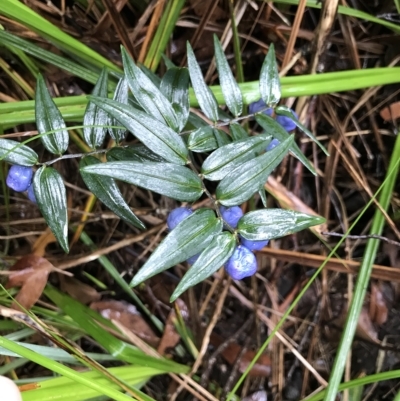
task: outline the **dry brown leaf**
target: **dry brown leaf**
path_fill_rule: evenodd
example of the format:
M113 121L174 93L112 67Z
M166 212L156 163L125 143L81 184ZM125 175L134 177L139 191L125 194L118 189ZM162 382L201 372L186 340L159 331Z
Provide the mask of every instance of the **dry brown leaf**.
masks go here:
M271 373L271 361L268 355L262 354L249 372L249 376L254 377L269 377ZM231 343L221 352L221 356L230 364L233 365L241 352L242 352L242 347L236 343ZM239 370L241 374L246 370L250 363L254 358L258 351L247 350L243 355L239 363ZM211 334L210 342L213 346L217 347L223 343L224 339L220 336L214 333Z
M58 242L49 228L47 228L43 234L36 240L32 248L33 253L36 255L40 256L44 256L45 254L45 249L48 244Z
M55 268L47 259L34 254L30 254L23 257L14 264L10 269L12 272L8 278L6 288L21 287L11 307L21 311L20 304L22 308L29 309L35 304L40 297L47 283L49 273Z
M397 120L400 116L400 100L399 102L395 102L384 108L380 111L380 115L382 119L388 122L391 122Z
M124 301L117 301L111 300L109 301L104 301L94 302L90 305L91 309L98 311L104 318L117 321L130 330L148 344L154 347L158 346L159 339L149 325L140 314L137 310L135 306Z
M60 274L60 286L61 290L69 295L73 298L77 300L86 305L92 302L98 301L102 296L92 287L72 277L68 277Z
M369 310L369 316L372 322L376 323L380 325L384 324L387 320L388 316L388 308L385 301L384 297L380 288L377 284L373 283L371 285L370 303Z
M174 321L176 321L176 314L174 309L171 309L165 324L163 335L160 342L158 346L157 352L161 355L165 355L166 350L173 348L178 344L180 340L180 336L177 332L175 328Z

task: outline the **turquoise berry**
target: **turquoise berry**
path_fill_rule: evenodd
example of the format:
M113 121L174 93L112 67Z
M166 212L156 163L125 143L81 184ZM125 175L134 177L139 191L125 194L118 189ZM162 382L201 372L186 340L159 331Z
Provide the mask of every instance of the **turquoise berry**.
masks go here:
M265 102L261 99L256 102L251 103L249 106L249 113L252 114L256 113L264 109L264 114L271 116L273 113L273 109L271 108L266 109L267 106Z
M257 261L255 255L249 250L245 247L239 244L235 249L232 255L227 262L225 268L226 272L235 280L240 280L246 277L252 276L256 273L257 269Z
M185 207L180 207L171 211L167 218L167 224L168 228L170 231L174 229L177 225L187 217L193 213L192 209Z
M251 251L258 251L262 249L269 244L269 240L262 240L254 241L246 239L241 236L241 244L245 247Z
M281 115L277 115L276 117L276 121L288 132L294 130L296 127L296 125L292 119L286 116ZM292 113L295 118L298 119L298 115L292 110L291 111Z
M268 145L266 149L267 152L273 149L279 145L280 143L280 141L276 139L272 139L272 140Z
M236 228L239 221L243 215L242 209L238 206L229 207L229 208L221 206L220 209L221 214L225 222L231 226L232 228Z
M10 169L7 176L6 181L7 186L15 191L19 192L23 192L27 190L31 183L33 174L33 170L32 167L29 167L17 165L13 165Z
M34 190L33 185L30 185L27 191L27 195L29 200L36 204L37 203L35 194Z

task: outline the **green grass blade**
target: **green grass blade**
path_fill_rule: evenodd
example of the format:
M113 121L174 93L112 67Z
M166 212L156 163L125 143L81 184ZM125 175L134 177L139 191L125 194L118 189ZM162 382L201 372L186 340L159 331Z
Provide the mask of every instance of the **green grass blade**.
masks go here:
M25 26L37 32L45 38L59 46L63 50L72 54L92 65L98 68L106 67L115 72L121 72L120 69L111 62L76 39L65 33L50 22L35 12L18 0L2 0L0 3L0 14L20 23Z
M336 397L346 362L347 356L351 347L368 285L372 269L380 242L378 239L369 239L367 243L354 291L338 350L331 373L324 401L334 401ZM399 169L400 155L400 137L397 135L395 144L382 190L379 197L379 202L384 210L388 209ZM380 210L377 209L374 216L370 232L371 235L381 235L385 224L385 219Z

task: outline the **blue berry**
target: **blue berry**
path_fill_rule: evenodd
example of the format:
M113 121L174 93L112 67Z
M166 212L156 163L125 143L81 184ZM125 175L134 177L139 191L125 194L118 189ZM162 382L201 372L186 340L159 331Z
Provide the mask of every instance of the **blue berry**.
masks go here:
M276 139L272 139L272 140L268 145L266 149L267 152L273 149L279 145L280 143L280 141Z
M265 102L261 99L259 101L251 103L249 106L249 113L252 114L256 113L266 108L267 106ZM264 114L271 116L273 113L273 109L271 108L269 108L264 111Z
M236 228L238 223L238 222L243 215L243 213L240 207L239 206L235 206L227 208L222 206L221 205L220 210L221 214L225 222L231 226L232 228Z
M35 193L33 187L33 185L30 185L27 191L27 195L29 200L36 204L37 203Z
M296 127L296 125L291 118L285 116L279 115L277 115L276 120L287 132L294 130ZM296 119L298 119L298 115L292 110L291 111L293 115L294 115Z
M193 213L192 209L185 207L180 207L171 211L167 218L167 225L169 230L173 230L177 225L187 217Z
M191 265L193 265L197 260L199 258L200 254L197 254L193 256L188 259L187 260L186 262Z
M33 174L33 170L32 167L21 166L17 165L13 165L10 169L6 181L8 187L18 192L23 192L27 190L31 183Z
M245 247L251 251L257 251L262 249L269 244L269 240L262 240L254 241L246 239L242 237L241 238L241 244Z
M228 260L226 264L225 269L230 276L235 280L240 280L246 277L252 276L256 273L257 269L257 263L255 255L245 247L239 244L235 249L232 255Z

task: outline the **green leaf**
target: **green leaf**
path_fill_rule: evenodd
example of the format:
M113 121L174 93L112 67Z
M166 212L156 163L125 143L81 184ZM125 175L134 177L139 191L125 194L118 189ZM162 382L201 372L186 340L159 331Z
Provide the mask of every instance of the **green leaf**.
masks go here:
M156 119L164 123L166 122L173 130L177 131L179 126L175 112L171 104L154 83L143 73L139 67L137 67L124 48L122 46L122 56L125 74L130 88L136 99L145 111Z
M20 143L16 141L5 139L0 139L0 159L8 162L14 164L25 166L31 166L35 165L38 161L38 157L37 153L27 146Z
M214 33L214 43L216 64L222 93L228 108L235 117L237 117L241 115L243 108L243 100L241 92L239 87L233 75L223 50L217 36Z
M267 197L266 192L264 186L261 186L263 187L259 190L259 194L262 201L264 207L267 207Z
M55 104L47 88L44 80L41 74L38 74L35 98L35 116L37 128L39 134L45 134L41 136L41 140L46 149L51 153L61 155L67 150L69 142L69 136L63 117ZM56 132L47 134L47 132L57 130Z
M181 280L172 295L170 301L173 302L184 292L189 288L203 281L215 273L227 261L234 251L236 244L236 240L235 236L228 232L223 232L213 238L212 242L201 254L195 263L190 268Z
M46 222L64 251L67 253L69 252L68 237L68 226L67 203L65 186L62 178L58 171L51 167L42 166L34 175L33 184L33 188L38 206Z
M134 146L117 147L111 148L106 154L107 161L111 162L114 161L138 161L145 162L143 161L163 162L167 162L163 158L159 156L143 145L132 145Z
M199 199L203 192L202 183L199 177L192 171L185 167L167 163L145 162L123 161L118 162L103 163L100 165L84 167L81 172L114 178L137 186L142 187L177 200L191 202Z
M275 110L276 114L285 116L289 118L295 123L297 127L303 131L311 140L315 142L326 155L329 156L329 153L325 147L318 140L312 133L312 132L305 127L293 114L290 108L284 105L282 105L275 108Z
M115 118L145 145L155 153L172 163L183 165L187 163L188 159L188 150L182 138L174 131L169 127L143 112L130 106L124 105L108 99L93 97L89 97L92 102Z
M218 148L226 145L230 143L231 143L230 137L222 130L217 128L213 128L213 132L217 142Z
M257 152L264 150L272 136L266 134L262 134L255 136L245 138L224 146L214 151L211 155L207 157L202 166L201 171L205 178L212 181L217 181L221 180L229 173L240 165L249 160L254 158Z
M324 223L325 219L319 216L314 216L299 212L289 210L277 209L262 209L264 210L253 211L245 214L238 222L238 232L245 238L254 241L279 238L291 234L295 233L310 227Z
M223 206L232 206L239 205L248 200L266 181L271 172L275 169L285 156L294 141L293 135L272 150L248 161L240 165L223 178L217 187L216 192L216 198Z
M86 108L83 121L85 126L84 129L84 137L85 141L91 148L95 149L102 146L107 131L107 127L109 119L106 112L92 101L89 102ZM91 95L106 98L107 98L107 85L108 77L107 70L104 68L101 73L93 90Z
M125 201L117 185L113 179L108 177L89 174L81 170L81 175L84 182L88 188L94 195L120 218L141 229L146 229L145 225L137 218ZM81 159L80 164L80 169L86 166L102 164L101 161L94 157L89 155Z
M279 101L281 97L281 91L280 80L276 61L275 56L274 46L275 45L271 44L261 69L259 84L261 97L264 101L269 107L274 107Z
M202 208L197 210L185 219L173 230L168 234L135 276L130 284L131 286L135 286L155 275L177 264L182 262L198 253L208 246L213 241L215 236L222 231L223 224L221 219L216 218L215 212L209 209Z
M175 111L178 122L178 130L181 131L185 126L188 120L190 108L189 101L189 74L187 68L172 67L166 72L161 82L160 89L172 105Z
M239 140L247 138L249 135L248 133L240 124L236 123L231 123L230 126L230 130L233 141L239 141Z
M198 152L202 153L211 151L218 148L218 144L215 136L213 128L210 126L199 127L196 131L191 132L188 138L188 148L193 152Z
M120 103L127 105L128 104L129 88L128 83L125 77L122 77L119 81L117 86L115 90L113 100ZM110 135L116 142L118 144L125 139L126 133L125 129L110 128L108 130ZM109 120L109 125L116 126L120 125L115 118L111 117Z
M288 132L271 117L264 114L256 114L256 120L259 125L263 128L270 134L281 142L291 136ZM309 170L309 171L315 175L317 175L316 171L312 165L304 155L298 146L294 141L290 150Z
M214 122L217 122L219 118L218 104L214 95L205 82L202 73L200 66L198 64L191 46L189 42L187 42L187 55L189 72L191 81L194 91L196 97L198 101L199 105L201 109L208 118Z

